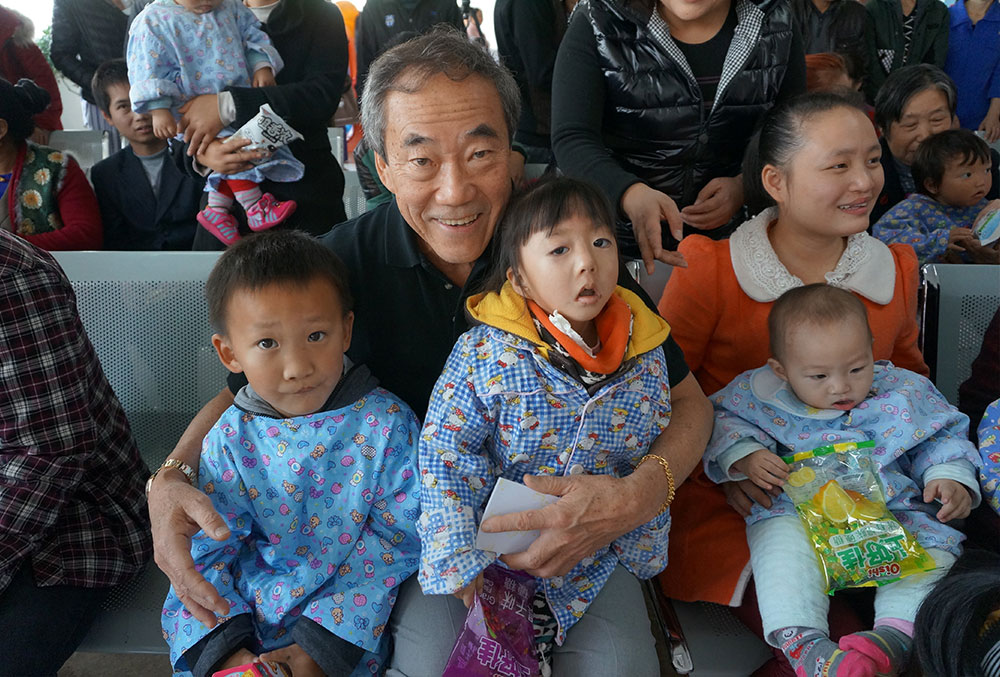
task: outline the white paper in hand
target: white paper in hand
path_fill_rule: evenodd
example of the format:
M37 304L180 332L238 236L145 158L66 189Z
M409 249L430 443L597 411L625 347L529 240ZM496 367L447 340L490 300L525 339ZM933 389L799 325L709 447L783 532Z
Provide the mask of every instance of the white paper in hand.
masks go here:
M557 501L559 497L535 491L522 484L511 481L504 478L498 478L483 515L483 520L493 516L504 515L525 510L540 509ZM525 551L540 535L539 530L489 533L479 530L475 544L476 549L490 551L500 554L517 553Z

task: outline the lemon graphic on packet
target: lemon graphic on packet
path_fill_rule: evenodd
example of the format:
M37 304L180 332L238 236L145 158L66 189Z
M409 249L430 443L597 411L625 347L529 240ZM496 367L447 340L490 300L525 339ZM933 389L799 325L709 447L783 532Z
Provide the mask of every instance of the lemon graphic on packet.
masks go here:
M845 490L846 494L856 503L850 513L850 516L857 519L871 521L879 519L884 516L885 511L881 505L867 498L862 494L858 492L850 490Z
M806 485L815 480L816 476L814 470L807 466L805 466L796 471L792 472L787 479L788 484L794 487L801 487Z
M823 515L832 523L838 525L846 523L855 509L855 502L840 485L836 480L832 479L823 485L813 498L813 502L819 507Z

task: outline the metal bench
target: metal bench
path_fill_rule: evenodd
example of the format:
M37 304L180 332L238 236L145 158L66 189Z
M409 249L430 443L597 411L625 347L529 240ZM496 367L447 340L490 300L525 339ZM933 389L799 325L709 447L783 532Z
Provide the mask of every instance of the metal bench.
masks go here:
M212 347L203 284L219 253L63 252L54 254L74 286L79 313L107 376L128 417L142 457L151 469L160 466L195 413L223 386L225 373ZM167 648L161 636L159 616L168 587L168 581L152 562L141 575L113 590L79 651L112 653L166 653Z

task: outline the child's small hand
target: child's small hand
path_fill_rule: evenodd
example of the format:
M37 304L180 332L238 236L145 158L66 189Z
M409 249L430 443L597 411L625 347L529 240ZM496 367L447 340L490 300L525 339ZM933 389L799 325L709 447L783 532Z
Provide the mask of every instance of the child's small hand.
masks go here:
M736 461L732 467L747 477L759 487L766 490L770 490L774 487L781 487L788 476L788 466L775 453L762 448Z
M262 87L275 86L276 82L274 72L270 67L263 67L255 71L253 77L253 87Z
M469 609L474 600L475 593L481 590L483 586L484 576L481 572L472 583L452 593L456 597L462 600L465 606Z
M938 479L927 482L923 494L923 500L928 503L936 499L940 500L942 507L935 516L942 523L966 517L971 513L972 498L968 489L960 483L949 479Z
M151 111L151 115L154 134L158 139L168 139L174 137L177 132L177 127L175 119L169 109L156 109Z

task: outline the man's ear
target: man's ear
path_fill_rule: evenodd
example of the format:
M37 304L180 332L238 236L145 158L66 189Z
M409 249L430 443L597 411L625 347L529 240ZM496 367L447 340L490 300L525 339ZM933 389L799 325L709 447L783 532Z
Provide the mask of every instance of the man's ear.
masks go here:
M395 194L394 178L389 170L388 164L379 153L374 152L374 162L375 168L380 180L391 193Z
M768 359L767 363L775 374L783 381L788 382L787 373L784 368L779 361L772 357Z
M102 109L100 112L102 117L109 125L114 126L114 124L109 114Z
M216 351L223 365L230 371L234 373L240 373L244 370L236 358L231 346L226 337L217 333L212 335L212 344Z

